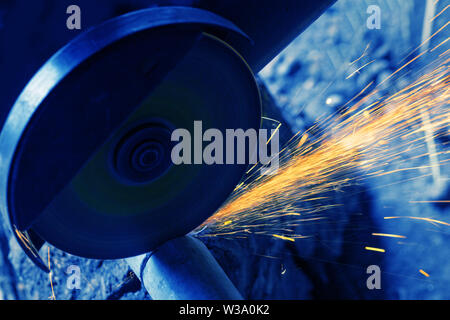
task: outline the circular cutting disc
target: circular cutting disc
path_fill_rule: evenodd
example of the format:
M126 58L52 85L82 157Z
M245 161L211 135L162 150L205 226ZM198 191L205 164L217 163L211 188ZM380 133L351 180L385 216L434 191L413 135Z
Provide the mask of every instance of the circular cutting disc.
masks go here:
M246 165L171 164L170 153L174 143L170 141L171 132L178 128L185 128L191 133L192 141L202 138L194 135L194 121L201 121L203 131L214 127L224 133L226 129L258 129L260 124L260 97L253 75L243 59L227 44L210 35L169 29L150 35L135 35L85 59L82 66L64 78L49 94L36 112L29 119L16 147L9 172L8 197L9 210L14 210L13 222L23 229L30 227L45 240L64 251L84 257L106 259L127 257L150 251L167 240L187 234L215 212L230 194L246 170ZM176 49L179 53L169 64L164 55ZM30 220L26 212L40 212ZM153 50L159 43L163 43L159 50ZM144 40L153 44L141 45ZM37 178L29 180L31 174Z

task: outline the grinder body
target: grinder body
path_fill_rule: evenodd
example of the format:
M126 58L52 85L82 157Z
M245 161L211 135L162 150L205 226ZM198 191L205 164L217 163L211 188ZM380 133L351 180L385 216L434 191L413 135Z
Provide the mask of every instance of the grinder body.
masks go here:
M3 163L0 172L0 208L25 252L42 269L48 271L47 266L39 256L39 248L45 241L72 254L90 258L109 259L124 258L151 251L151 256L130 259L129 263L142 278L143 284L165 293L155 298L241 298L238 293L204 247L195 240L184 236L213 214L227 198L246 170L246 165L173 167L169 162L170 131L186 125L200 119L209 126L224 130L228 128L258 129L261 122L261 100L254 76L334 1L330 0L313 1L233 0L216 1L192 0L180 1L167 0L138 5L138 9L150 7L115 18L83 33L57 52L32 78L13 106L0 135L0 155ZM198 291L193 295L184 294L186 287L178 284L191 268L202 264L208 265L213 281L210 288L204 280L198 279ZM166 285L151 279L151 274L167 275ZM184 271L174 262L181 258L189 267ZM225 290L221 293L213 290L220 287ZM186 256L190 251L192 255L192 262Z

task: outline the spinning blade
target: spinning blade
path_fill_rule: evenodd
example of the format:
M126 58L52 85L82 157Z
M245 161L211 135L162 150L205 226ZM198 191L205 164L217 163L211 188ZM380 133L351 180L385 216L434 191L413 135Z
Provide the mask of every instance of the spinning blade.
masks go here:
M147 182L128 179L118 172L111 160L120 141L134 139L135 133L127 137L128 132L142 132L156 127L187 128L194 139L193 120L201 120L204 128L217 128L224 132L227 128L238 129L258 128L260 119L259 98L252 75L237 55L225 44L206 35L189 53L164 81L140 106L90 160L71 182L51 203L33 227L41 237L57 247L73 254L93 258L120 258L150 251L169 239L186 234L197 226L218 209L239 181L246 169L245 165L169 165L161 175ZM141 141L151 141L155 133L150 131L147 137L130 142L137 144L130 149L136 149ZM170 137L164 142L170 145Z
M144 9L109 21L83 34L58 52L44 65L26 87L14 105L0 136L1 163L0 172L1 210L10 220L19 241L27 253L41 268L46 269L29 239L21 236L27 230L65 251L85 257L106 259L128 257L152 250L165 241L189 233L216 210L232 191L246 169L245 165L172 165L170 154L173 144L169 139L174 128L187 128L193 135L193 122L201 120L204 128L231 129L259 128L260 122L260 95L252 73L240 55L224 42L204 32L218 30L222 36L231 33L246 37L232 23L208 11L179 7Z

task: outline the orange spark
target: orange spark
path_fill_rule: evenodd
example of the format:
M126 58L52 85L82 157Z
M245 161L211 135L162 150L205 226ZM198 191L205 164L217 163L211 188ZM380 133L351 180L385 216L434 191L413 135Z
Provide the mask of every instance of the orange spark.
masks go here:
M366 250L378 252L385 253L385 250L383 249L371 247L365 247Z
M303 133L296 133L279 154L280 167L276 174L255 176L255 170L250 177L246 177L224 205L200 227L199 236L208 236L245 237L249 234L261 234L289 241L306 237L296 233L296 227L300 224L311 223L328 218L322 214L339 205L329 203L328 194L361 180L406 171L418 171L431 170L433 166L413 166L409 163L412 159L430 155L430 151L422 153L418 156L407 156L410 151L426 149L427 139L434 138L443 130L448 130L450 123L450 112L447 105L450 100L450 83L449 66L450 60L444 57L431 71L426 72L415 81L391 96L375 99L378 89L366 94L371 84L365 87L360 93L347 103L349 109L343 113L330 116ZM448 152L437 152L432 155L440 158L435 165L445 165L449 163ZM449 226L446 222L426 218L408 217ZM419 55L395 71L392 76L420 57ZM423 112L430 116L425 125L422 120ZM312 140L311 130L319 131ZM385 217L385 219L396 219L405 217ZM363 93L367 95L356 102ZM361 175L354 175L355 170L359 171Z
M400 216L396 216L398 217L385 217L383 218L387 220L390 219L399 219L404 218L417 220L421 220L432 223L439 224L443 225L450 226L450 223L448 223L434 219L422 217L401 216Z
M426 272L424 270L420 269L419 272L425 276L428 277L430 277L430 275Z
M50 270L49 273L49 278L51 289L52 294L51 295L49 298L49 299L54 300L56 300L56 296L55 296L53 284L52 277L53 274L52 273L50 261L50 247L48 247L48 269Z
M448 5L436 15L430 20L433 21L443 13L450 7L450 5Z
M373 236L391 237L396 238L407 238L404 236L392 234L376 233L372 233Z
M277 238L288 241L295 242L295 239L288 237L280 235L273 234L272 236L276 238Z

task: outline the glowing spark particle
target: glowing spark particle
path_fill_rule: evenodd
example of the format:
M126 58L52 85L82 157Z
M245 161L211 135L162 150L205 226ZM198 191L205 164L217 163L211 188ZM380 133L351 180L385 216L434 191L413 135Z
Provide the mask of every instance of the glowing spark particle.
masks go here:
M426 51L423 52L415 57L398 69L393 73L385 79L379 84L379 86L385 82L390 79L396 74L418 59L426 53L428 52Z
M371 87L374 82L375 81L372 81L365 87L356 95L349 101L343 106L345 107L351 103L359 97L365 92L367 91L367 89Z
M385 253L385 250L383 249L371 247L365 247L366 250L378 252Z
M257 175L255 170L244 180L219 210L198 228L197 236L240 238L253 234L262 235L293 242L297 239L310 237L315 235L299 236L297 226L308 223L319 223L328 218L326 214L336 207L343 205L330 202L330 192L342 190L351 185L358 185L366 180L409 171L416 176L410 180L430 176L434 167L450 164L449 151L431 151L427 147L427 140L436 138L443 132L447 132L450 125L450 111L447 104L450 99L450 59L446 56L437 60L413 82L390 96L380 96L379 85L370 92L371 83L347 103L345 111L328 116L301 133L297 132L279 153L280 167L275 175ZM387 217L383 219L396 219L405 218L421 220L440 225L450 226L447 222L421 217ZM433 156L437 159L435 164L418 166L412 160ZM390 78L425 53L422 53L409 61L393 73ZM383 249L366 247L366 250L384 252ZM428 118L425 126L422 119L425 113ZM390 236L379 233L373 236Z
M364 51L360 57L353 61L349 63L349 65L353 65L354 64L366 56L367 56L368 49L370 48L371 43L369 43L366 47Z
M286 269L282 264L281 266L281 275L284 275L286 273Z
M295 239L288 237L280 235L273 234L272 236L276 238L277 238L288 241L295 242Z
M392 234L376 233L372 233L373 236L389 237L396 238L406 238L406 236L397 235L393 234Z
M53 284L52 277L53 274L52 273L50 261L50 247L48 247L48 269L50 270L49 273L49 278L51 289L52 294L51 295L49 298L49 299L54 300L56 300L56 296L55 296Z
M21 232L14 226L14 230L16 234L19 239L25 246L33 255L34 257L38 257L37 256L34 249L33 251L33 244L29 241L28 237Z
M428 201L409 201L409 203L413 203L417 204L424 203L450 203L450 200L432 200Z
M432 52L434 51L446 43L450 40L450 38L448 38L446 39L437 45L432 49L429 51Z
M436 224L447 225L445 226L450 226L450 223L448 223L434 219L422 217L417 217L403 216L398 216L396 217L384 217L385 220L392 219L401 219L403 218L417 220L421 220L432 223Z
M419 272L425 276L428 277L430 277L430 275L426 272L424 270L420 269Z
M450 21L445 24L445 25L440 28L433 34L427 38L415 49L405 58L402 61L406 60L409 57L422 47L425 45L438 34L450 24ZM425 50L422 54L428 51Z
M303 134L297 146L297 148L299 148L303 146L307 140L308 138L308 134L306 133L304 134Z
M239 184L235 187L234 191L235 191L241 188L244 184L243 182Z
M450 7L450 5L448 5L436 15L430 20L433 21L443 13Z
M281 126L283 124L279 123L277 127L275 129L270 137L266 143L268 145L275 135Z
M346 80L347 80L354 76L355 74L360 73L361 70L367 66L373 63L374 62L376 61L374 60L371 61L365 64L359 68L357 69L352 73L348 76L347 76Z

